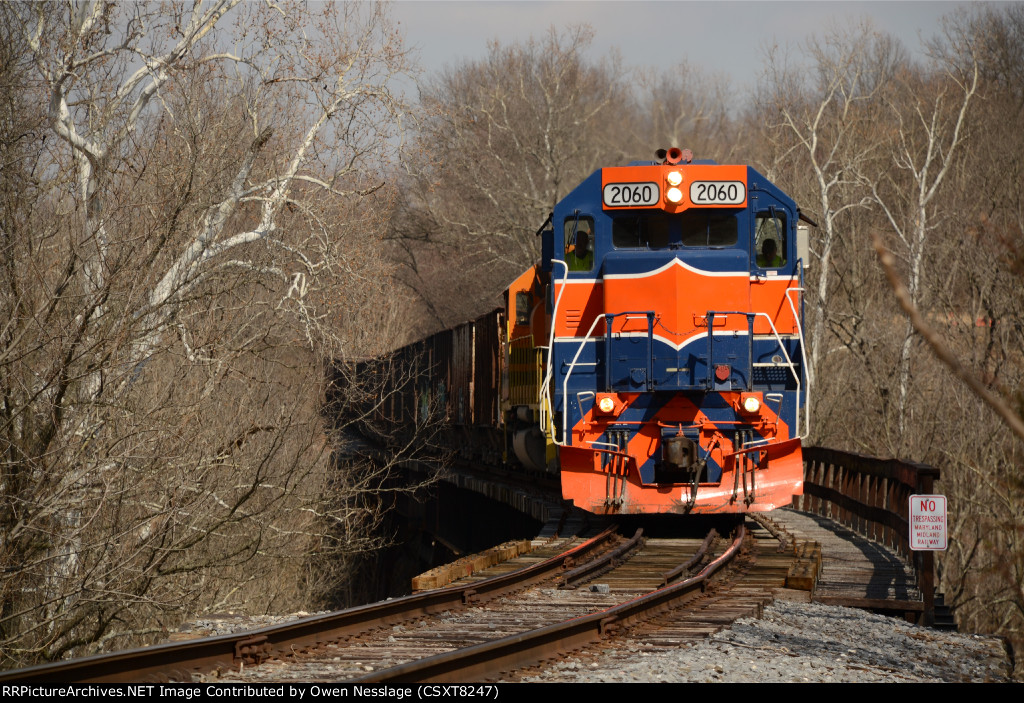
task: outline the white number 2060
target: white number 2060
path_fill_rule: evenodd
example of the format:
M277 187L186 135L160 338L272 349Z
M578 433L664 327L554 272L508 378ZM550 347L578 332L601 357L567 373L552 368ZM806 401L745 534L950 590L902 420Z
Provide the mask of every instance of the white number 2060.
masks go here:
M690 184L690 201L696 204L740 205L746 200L745 184L740 181L695 181Z

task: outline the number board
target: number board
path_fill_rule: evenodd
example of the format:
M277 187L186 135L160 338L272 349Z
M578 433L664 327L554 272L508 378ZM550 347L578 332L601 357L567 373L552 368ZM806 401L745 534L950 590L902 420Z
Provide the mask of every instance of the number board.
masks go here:
M660 201L660 190L658 184L653 182L637 182L635 183L609 183L603 187L603 202L606 207L643 207L657 205Z
M746 199L746 188L744 183L739 181L695 181L690 183L690 201L696 205L741 205Z
M746 204L748 193L748 167L740 165L694 164L638 164L624 167L608 167L601 169L601 202L603 210L643 209L656 208L671 213L677 213L692 207L700 208L741 207ZM670 177L678 186L670 186L669 175L672 171L678 175Z

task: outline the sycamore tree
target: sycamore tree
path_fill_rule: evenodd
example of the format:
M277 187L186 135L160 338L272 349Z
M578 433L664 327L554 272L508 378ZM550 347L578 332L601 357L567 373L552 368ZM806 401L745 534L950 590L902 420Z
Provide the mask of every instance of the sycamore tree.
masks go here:
M319 416L325 362L338 356L378 354L397 322L387 306L395 296L378 243L391 203L384 172L398 147L404 108L389 86L409 66L399 38L379 5L329 3L317 6L214 0L186 4L85 2L0 4L0 268L0 657L6 667L130 644L198 609L287 607L302 596L310 549L371 549L344 526L373 523L351 513L377 509L372 501L325 500L332 447Z
M948 16L943 33L930 43L933 72L916 82L902 81L902 101L893 100L889 108L899 116L893 135L892 177L902 185L899 193L878 183L873 192L889 227L880 227L874 244L910 331L924 343L912 346L909 367L899 355L900 379L908 375L907 452L943 467L941 490L951 497L950 546L940 562L943 587L963 629L999 633L1012 643L1019 662L1024 645L1024 490L1020 460L1024 446L1024 366L1020 352L1024 339L1024 299L1020 294L1024 253L1024 143L1018 127L1024 117L1021 57L1024 53L1024 7L1014 6L974 8Z
M974 37L961 33L949 40L963 43L956 48L958 63L937 61L937 71L931 72L907 65L895 78L898 88L884 101L891 112L887 127L885 158L861 168L859 176L869 190L872 203L883 214L893 242L893 250L906 269L907 289L912 304L919 308L928 296L926 263L937 248L934 241L950 241L956 221L943 210L955 211L953 198L942 196L959 161L967 135L967 115L979 86L979 64ZM899 350L894 430L902 442L907 429L912 381L912 355L916 335L911 320L906 320Z
M847 268L852 237L860 233L864 210L872 201L857 178L862 163L877 156L883 145L878 126L882 100L904 55L894 39L866 24L831 31L822 38L809 41L803 53L808 62L793 62L775 47L768 53L765 81L756 99L756 114L765 121L763 131L769 146L769 177L785 178L798 193L799 203L818 223L812 243L811 279L808 284L808 371L812 380L833 346L845 352L842 344L836 345L828 332L833 329L840 340L848 341L863 323L863 316L836 304L835 292L844 271L835 271L837 254L843 259L839 266Z

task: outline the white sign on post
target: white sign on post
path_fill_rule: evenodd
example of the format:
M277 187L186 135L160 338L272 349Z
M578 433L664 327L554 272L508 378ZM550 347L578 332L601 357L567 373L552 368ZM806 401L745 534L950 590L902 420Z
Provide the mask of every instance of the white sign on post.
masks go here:
M909 542L911 550L921 551L930 550L936 551L947 549L947 526L946 497L942 495L911 495L910 500Z

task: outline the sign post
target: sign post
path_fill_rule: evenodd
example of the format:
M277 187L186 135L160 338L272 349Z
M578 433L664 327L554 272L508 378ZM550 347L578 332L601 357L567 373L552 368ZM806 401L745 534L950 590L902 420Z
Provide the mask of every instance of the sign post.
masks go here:
M919 566L919 581L925 601L925 611L922 616L921 624L930 625L934 624L934 561L933 552L947 549L948 539L946 500L945 495L918 494L909 496L909 531L908 540L911 551L918 552L915 556L915 561ZM926 477L923 488L929 491L932 487L931 477Z
M909 545L912 551L942 551L947 549L948 539L946 500L945 495L910 495Z

